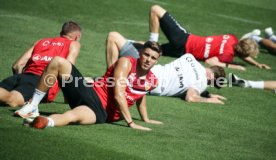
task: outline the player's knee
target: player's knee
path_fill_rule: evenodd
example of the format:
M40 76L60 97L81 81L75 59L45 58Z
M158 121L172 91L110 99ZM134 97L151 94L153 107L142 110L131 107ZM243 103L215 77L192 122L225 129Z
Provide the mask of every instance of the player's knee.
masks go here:
M150 12L152 15L156 15L159 16L160 15L162 10L165 10L163 8L158 5L153 5L150 10Z
M71 110L72 111L67 111L65 114L65 115L67 119L70 123L75 123L79 122L79 118L80 119L77 114L76 114Z
M18 97L15 95L11 93L8 97L7 101L5 102L11 107L15 107L22 106L24 104L24 100L22 100Z
M121 35L117 32L109 32L107 39L108 42L116 42L116 41Z
M62 64L64 64L66 60L64 58L57 56L55 56L51 61L49 65L49 66L53 67L57 67L61 65Z

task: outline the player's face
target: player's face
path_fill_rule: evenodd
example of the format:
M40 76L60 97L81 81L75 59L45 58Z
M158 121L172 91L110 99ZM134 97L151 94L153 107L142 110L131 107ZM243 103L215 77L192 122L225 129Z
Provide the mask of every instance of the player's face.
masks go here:
M75 38L73 39L76 41L80 41L81 37L81 32L79 31L74 31L73 33Z
M156 64L160 56L159 53L158 53L155 51L149 48L145 48L145 49L141 51L139 60L140 62L141 67L143 70L147 70L151 69L154 64Z

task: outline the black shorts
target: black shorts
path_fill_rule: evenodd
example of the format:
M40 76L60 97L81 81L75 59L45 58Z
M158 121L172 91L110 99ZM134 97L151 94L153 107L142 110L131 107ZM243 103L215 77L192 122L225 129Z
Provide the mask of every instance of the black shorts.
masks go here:
M11 91L13 90L17 91L22 94L23 97L25 102L30 100L32 97L36 87L40 80L40 76L32 74L22 73L24 74L17 74L9 77L0 82L0 88L3 88L7 90L7 91Z
M186 51L185 46L189 35L188 31L184 28L167 12L166 12L162 18L160 20L160 26L163 32L169 41L170 42L162 45L161 45L163 53L163 55L168 56L179 57L183 55Z
M104 108L103 107L101 102L97 94L91 86L92 85L85 85L86 83L82 75L81 74L73 64L71 74L72 81L69 83L64 83L63 85L59 79L59 85L61 86L61 90L62 90L65 97L68 101L70 108L72 109L81 105L85 105L87 106L95 113L96 117L96 123L105 123L107 118L107 114Z

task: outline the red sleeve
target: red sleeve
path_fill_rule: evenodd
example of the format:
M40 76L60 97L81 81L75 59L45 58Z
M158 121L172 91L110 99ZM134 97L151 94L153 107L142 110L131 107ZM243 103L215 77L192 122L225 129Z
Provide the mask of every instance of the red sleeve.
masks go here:
M233 60L233 56L228 54L224 54L219 56L218 57L219 61L222 62L227 63L231 63Z

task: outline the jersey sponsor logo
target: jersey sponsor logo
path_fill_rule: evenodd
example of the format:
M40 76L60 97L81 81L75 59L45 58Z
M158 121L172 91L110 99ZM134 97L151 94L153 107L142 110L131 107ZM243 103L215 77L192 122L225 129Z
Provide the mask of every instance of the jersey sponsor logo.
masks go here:
M175 67L175 69L177 73L178 80L179 84L179 88L183 88L184 86L183 80L184 78L183 74L179 71L180 69L180 67Z
M53 57L47 56L42 56L38 54L35 54L32 58L33 61L43 61L47 62L51 61Z
M64 47L64 43L60 42L51 42L47 40L48 41L45 41L41 44L44 46L49 46L49 45L62 47L63 45Z
M211 37L207 37L206 40L207 43L211 43L213 40L213 38Z
M199 80L199 75L197 70L196 67L195 63L194 63L192 58L190 57L186 57L186 61L189 62L195 74L196 78L196 80Z
M211 43L213 40L213 38L211 37L207 37L205 41L206 41L204 54L204 58L208 58L209 56L210 51L211 47Z
M223 35L223 39L220 46L219 54L222 55L224 53L224 49L225 45L228 41L228 39L231 37L228 35Z

